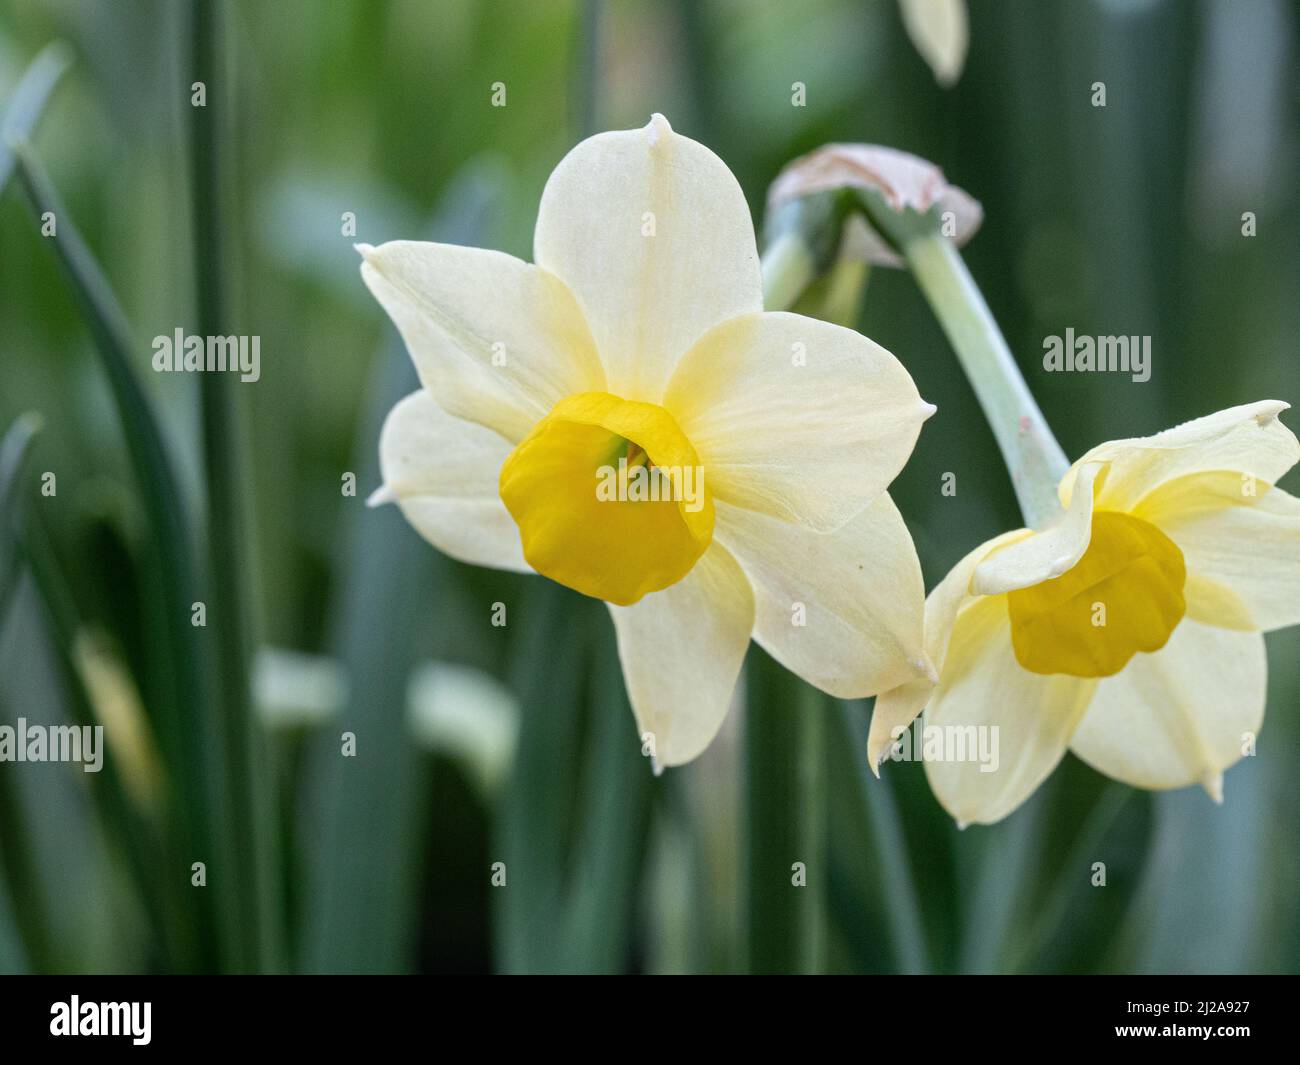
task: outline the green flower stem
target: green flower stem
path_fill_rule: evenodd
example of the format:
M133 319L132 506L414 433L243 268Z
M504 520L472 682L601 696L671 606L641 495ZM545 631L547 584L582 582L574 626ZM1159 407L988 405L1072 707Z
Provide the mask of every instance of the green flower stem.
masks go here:
M762 259L762 271L765 309L771 311L788 310L796 301L814 277L815 262L813 253L798 232L792 229L786 231L767 247Z
M797 702L792 711L797 717L800 730L799 767L799 789L802 801L801 850L807 873L806 886L800 889L802 918L801 937L803 949L802 972L814 974L826 973L829 965L827 903L827 888L830 864L828 842L829 823L827 785L828 769L827 745L830 739L827 733L827 719L831 711L831 700L824 693L804 682L799 682L796 693Z
M746 669L747 704L744 725L744 748L748 770L745 783L745 897L744 922L748 972L757 973L792 973L804 967L806 956L804 910L810 888L794 886L795 862L803 863L810 884L822 871L808 868L801 803L801 772L800 681L755 645L751 646Z
M227 811L237 866L229 874L236 879L238 946L231 963L238 969L274 969L283 965L284 946L279 933L273 839L273 793L266 780L265 755L254 718L249 683L249 631L252 614L245 585L249 563L244 512L242 463L243 427L233 391L244 385L229 375L205 374L200 384L202 439L208 508L209 616L218 666L212 675L228 776ZM191 10L190 60L193 79L206 85L206 106L189 108L193 192L192 196L199 335L229 335L223 287L223 227L219 200L224 179L220 129L227 94L219 62L221 6L213 0L195 0Z
M1053 522L1062 512L1056 489L1069 464L1027 386L985 300L956 249L937 229L906 236L900 244L913 274L954 349L991 426L1006 463L1027 525L1039 529Z

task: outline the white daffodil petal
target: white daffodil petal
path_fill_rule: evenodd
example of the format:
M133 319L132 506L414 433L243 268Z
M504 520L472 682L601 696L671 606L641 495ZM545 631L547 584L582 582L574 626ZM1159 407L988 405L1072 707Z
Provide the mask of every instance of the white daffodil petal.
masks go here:
M380 437L380 458L384 487L376 495L378 501L396 501L407 519L426 540L451 557L473 564L531 573L523 557L518 529L499 497L497 485L500 467L512 448L507 440L486 427L455 418L447 412L423 389L404 398L389 412Z
M597 134L574 147L552 173L542 196L535 234L535 261L567 282L586 315L605 366L609 390L622 398L657 403L675 364L697 338L718 322L762 308L761 276L750 212L740 187L724 163L708 148L675 133L660 114L642 129Z
M901 0L901 10L906 31L914 46L932 70L937 82L942 86L951 86L958 80L965 62L969 44L969 27L966 0Z
M976 600L961 612L954 627L942 676L942 686L936 691L925 714L923 738L929 739L931 729L938 728L934 742L941 742L942 760L926 756L925 767L930 786L945 809L961 823L994 823L1022 804L1061 760L1096 686L1096 681L1061 675L1040 675L1025 670L1014 659L1005 599L999 596ZM982 762L976 752L992 755Z
M1251 748L1263 720L1266 690L1266 661L1263 636L1206 626L1185 617L1164 648L1153 654L1138 654L1121 673L1101 681L1092 702L1071 743L1073 752L1100 772L1135 787L1165 789L1199 783L1213 788L1219 775Z
M917 678L877 696L874 702L868 737L867 750L868 764L878 778L880 764L899 735L909 728L914 719L923 711L936 685L928 678Z
M1030 531L1022 529L1003 534L973 550L960 560L930 594L925 604L924 637L926 655L933 670L941 675L953 628L959 612L971 600L970 583L975 569L991 552L1032 535ZM878 774L879 764L897 729L906 728L926 704L936 684L929 679L919 678L878 696L875 702L868 740L868 757L871 768Z
M1242 631L1259 631L1260 627L1245 602L1231 587L1194 569L1187 572L1183 591L1186 617L1214 626Z
M754 586L756 613L755 638L776 660L813 685L841 699L862 697L900 685L930 669L922 648L924 589L920 567L908 529L888 493L882 493L872 504L834 533L820 533L718 501L714 535L733 552Z
M564 284L546 271L500 252L426 242L394 241L377 248L361 245L363 279L400 331L424 385L452 415L488 426L516 444L561 398L576 393L605 390L605 376L581 310Z
M1230 471L1188 475L1162 485L1144 498L1133 513L1159 527L1182 550L1187 568L1230 588L1247 608L1257 630L1265 631L1300 623L1300 499L1249 476ZM1241 627L1225 620L1224 627Z
M1226 409L1148 437L1106 442L1092 449L1076 462L1061 483L1062 499L1068 499L1079 470L1088 463L1108 463L1108 471L1097 492L1097 509L1128 511L1157 486L1187 474L1227 470L1249 474L1272 485L1300 459L1300 441L1277 417L1290 404L1270 400Z
M685 578L668 588L648 595L630 607L610 606L626 685L641 736L651 734L656 760L662 767L683 764L697 757L714 738L727 712L753 628L754 599L750 584L736 560L716 541Z
M1093 463L1081 468L1066 514L1058 523L1001 549L977 565L970 589L976 595L995 595L1029 587L1059 576L1074 566L1086 551L1090 543L1093 512L1093 483L1102 467Z
M665 393L664 402L699 454L710 489L717 499L826 532L842 526L887 488L912 452L921 424L935 409L921 400L909 374L889 352L852 330L790 313L762 313L731 319L705 335L682 360Z

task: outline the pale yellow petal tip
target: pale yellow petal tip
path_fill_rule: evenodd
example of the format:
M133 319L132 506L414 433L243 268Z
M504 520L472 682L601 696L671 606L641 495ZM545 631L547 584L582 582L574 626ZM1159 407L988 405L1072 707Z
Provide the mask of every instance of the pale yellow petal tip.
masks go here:
M665 138L673 133L671 125L663 114L656 112L652 114L650 120L644 128L648 136L648 141L651 146L657 145L661 137Z
M385 504L397 502L398 497L394 491L387 485L383 485L372 493L366 500L366 506L369 508L375 508Z
M884 745L884 750L878 738L873 734L869 733L868 740L865 749L869 767L873 775L878 779L880 778L880 767L884 760L888 745Z
M1269 401L1271 406L1263 410L1259 411L1256 415L1257 424L1261 427L1267 427L1273 422L1277 420L1281 412L1290 408L1290 404L1284 401Z
M959 819L955 819L955 824L958 830L964 832L969 826L970 822Z
M921 422L926 421L937 413L937 406L925 401L921 401Z
M665 768L654 754L649 757L653 776L657 778L662 776Z
M376 255L376 250L374 246L367 243L354 243L353 248L367 261L371 260Z
M1224 800L1223 791L1223 773L1214 773L1208 775L1203 779L1202 784L1205 791L1216 804L1222 805Z

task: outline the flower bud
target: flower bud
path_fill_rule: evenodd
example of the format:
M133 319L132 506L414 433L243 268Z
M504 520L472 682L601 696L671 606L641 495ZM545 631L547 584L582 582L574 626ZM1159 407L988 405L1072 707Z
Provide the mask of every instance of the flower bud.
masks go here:
M787 164L769 188L767 213L774 218L792 203L815 195L858 189L864 212L849 213L839 244L839 257L894 267L905 265L897 249L900 227L914 224L939 227L958 247L972 238L983 219L981 203L956 186L948 183L939 167L917 156L888 147L862 144L828 144Z

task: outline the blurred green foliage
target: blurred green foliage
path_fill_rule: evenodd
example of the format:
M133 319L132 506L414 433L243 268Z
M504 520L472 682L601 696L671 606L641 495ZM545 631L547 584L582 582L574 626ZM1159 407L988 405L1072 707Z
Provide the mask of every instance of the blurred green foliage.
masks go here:
M984 204L986 220L965 255L1067 454L1258 398L1300 399L1299 203L1300 11L1286 0L988 0L972 2L970 59L956 87L942 91L907 39L893 0L617 0L597 7L547 0L236 0L226 9L229 102L227 331L261 335L262 380L238 393L252 437L244 461L253 538L248 555L259 644L338 657L353 683L339 723L261 737L276 753L287 967L320 970L734 970L746 967L745 786L740 714L698 762L654 780L639 757L604 612L571 593L440 559L394 512L366 512L381 416L415 381L388 322L362 285L341 216L355 212L358 241L429 236L529 255L535 209L546 175L587 126L632 127L657 110L732 166L760 223L766 185L787 160L826 141L876 141L929 157ZM1300 726L1300 630L1271 634L1268 716L1258 755L1228 773L1223 807L1196 790L1154 795L1114 786L1070 757L1034 799L999 826L958 832L930 795L919 765L888 765L880 782L864 773L863 706L789 696L787 709L818 727L776 730L818 744L820 809L800 811L825 927L808 967L840 970L1295 971L1300 963L1300 792L1293 781ZM192 511L202 500L196 387L191 377L148 372L149 338L197 321L185 128L190 91L186 5L168 0L0 0L0 102L47 41L67 40L75 60L32 140L128 314L138 362ZM105 638L152 701L145 592L155 564L121 429L88 331L14 181L0 202L0 430L28 410L44 416L27 468L58 473L58 496L34 501L84 626ZM0 970L128 970L171 967L80 774L62 766L0 767ZM1020 522L992 437L944 339L906 273L874 270L859 327L899 356L938 410L894 489L932 586L969 548ZM509 681L523 703L519 756L500 793L482 791L460 760L420 749L406 727L407 674L427 658L469 663ZM26 578L0 621L0 721L76 719L36 586ZM1042 338L1070 326L1080 333L1152 335L1152 380L1041 371ZM583 96L584 37L597 25L595 95ZM336 757L342 728L360 738L355 768ZM489 883L497 860L519 875L503 893ZM1107 888L1088 885L1092 862L1107 863ZM509 604L510 625L490 625L492 603ZM1241 236L1242 212L1255 212L1259 235ZM792 83L807 84L807 107L791 107ZM344 472L358 473L356 497L339 492ZM943 473L956 473L957 496L940 495ZM1105 109L1090 104L1095 81L1107 86ZM508 106L489 105L499 81Z

